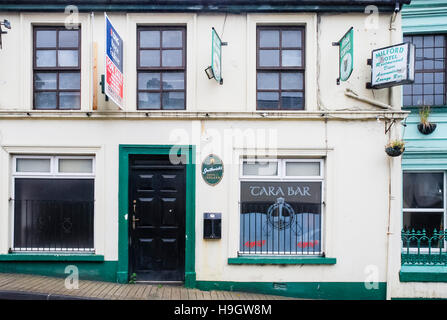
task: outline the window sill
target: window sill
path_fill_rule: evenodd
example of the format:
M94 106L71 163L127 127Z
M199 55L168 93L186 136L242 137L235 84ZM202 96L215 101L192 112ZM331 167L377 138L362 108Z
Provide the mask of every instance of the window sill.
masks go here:
M86 254L80 254L58 253L11 253L9 254L0 254L0 261L81 261L100 262L104 262L104 255Z
M447 266L409 266L405 265L400 268L399 276L400 282L447 282Z
M249 256L251 257L246 257L228 258L228 264L238 264L236 265L245 264L286 264L299 265L304 264L323 265L321 264L327 265L331 265L336 264L336 258L318 257L271 257L253 256Z

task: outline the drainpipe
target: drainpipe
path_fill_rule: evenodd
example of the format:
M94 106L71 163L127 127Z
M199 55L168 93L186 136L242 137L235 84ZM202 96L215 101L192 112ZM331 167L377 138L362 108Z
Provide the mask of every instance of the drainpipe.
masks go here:
M399 203L393 194L396 194L396 186L393 186L395 182L400 181L395 174L392 173L400 167L394 165L394 158L388 157L388 208L387 231L387 245L386 268L386 299L391 300L391 289L393 276L393 254L395 254L392 249L392 245L394 242L392 241L393 231L396 228L391 228L393 221L392 212L397 211L396 207ZM389 30L390 32L390 43L393 45L401 42L402 38L401 29L401 16L398 14L401 9L401 4L399 0L396 0L394 12L391 17ZM389 104L393 110L401 110L401 86L395 86L390 88ZM399 135L400 133L399 126L400 122L394 124L395 128L389 131L388 140L392 140L392 135L391 131L394 131L395 135ZM400 27L396 27L397 24Z

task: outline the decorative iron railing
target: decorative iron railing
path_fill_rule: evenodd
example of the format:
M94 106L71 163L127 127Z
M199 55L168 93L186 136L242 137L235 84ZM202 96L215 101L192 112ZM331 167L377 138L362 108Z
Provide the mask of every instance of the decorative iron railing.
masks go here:
M438 231L434 228L433 232L428 232L424 229L421 231L412 229L414 230L402 230L401 234L402 242L402 246L401 261L402 265L447 265L447 255L445 243L446 240L447 230L442 230Z
M11 200L14 212L13 245L10 251L47 251L52 252L56 251L73 252L90 252L94 251L93 235L94 219L94 201L68 201L46 200Z

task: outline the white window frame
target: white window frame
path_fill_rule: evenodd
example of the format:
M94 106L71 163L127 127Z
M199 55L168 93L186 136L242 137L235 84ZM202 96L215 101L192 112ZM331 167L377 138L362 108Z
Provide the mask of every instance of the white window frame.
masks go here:
M15 199L15 182L16 178L40 179L44 178L51 179L93 179L96 187L95 160L95 156L85 155L76 156L66 155L62 156L56 155L13 155L12 160L11 195L11 200ZM52 253L57 252L61 252L69 254L88 253L96 253L96 245L95 228L93 228L93 248L77 248L81 250L73 250L69 248L14 248L15 213L13 204L11 204L11 222L10 229L11 231L10 244L9 248L20 249L13 252L27 252L44 253L48 252ZM92 173L58 173L59 168L58 167L59 159L92 159ZM50 159L50 172L17 172L17 159ZM93 213L93 225L96 225L96 207L94 204Z
M321 214L320 221L320 251L315 253L291 254L293 253L288 254L283 252L255 253L251 253L241 252L240 249L241 226L239 224L239 230L238 247L237 252L238 256L274 256L287 257L320 256L324 254L325 243L324 232L324 197L325 186L324 169L324 159L320 158L279 158L275 159L269 158L241 157L240 162L240 174L238 183L245 181L260 181L283 182L321 182L321 199L320 210ZM285 165L286 162L318 162L320 165L320 176L286 176ZM250 175L252 176L243 175L243 162L278 162L278 175L274 176L262 176ZM239 193L238 219L240 218L241 202L242 204L241 194Z
M430 209L420 208L404 208L403 203L402 204L402 226L403 224L403 218L405 212L420 212L421 214L426 213L432 213L430 212L436 213L443 212L443 218L444 230L447 229L445 223L446 225L447 211L447 194L446 196L447 188L447 171L443 170L403 170L403 173L443 173L443 208L434 208ZM411 254L420 252L425 254L429 252L429 248L421 248L409 247L409 253ZM438 252L442 249L442 252L447 252L447 239L444 239L444 249L438 248L431 248L430 252ZM406 248L402 242L402 252L407 253ZM402 199L403 201L404 194L402 189ZM403 183L402 186L403 189Z

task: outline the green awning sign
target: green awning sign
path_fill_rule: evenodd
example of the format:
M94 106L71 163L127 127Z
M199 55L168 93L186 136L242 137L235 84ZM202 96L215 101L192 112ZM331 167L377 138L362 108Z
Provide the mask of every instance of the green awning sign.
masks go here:
M353 47L354 49L353 39L354 31L352 26L341 39L340 41L334 44L339 46L339 77L337 80L337 85L342 81L347 81L352 73L353 69L353 61L354 63L353 56L354 52Z
M217 184L222 180L223 174L223 163L221 159L217 156L212 154L210 154L203 160L201 168L201 173L203 178L206 183L213 186Z
M221 65L222 42L220 38L214 28L212 28L212 58L211 65L215 80L220 83L222 80L222 63Z

